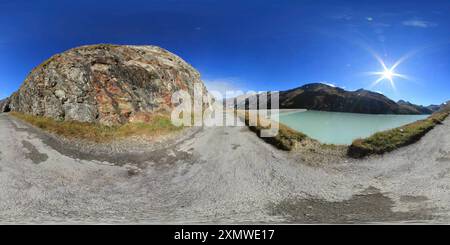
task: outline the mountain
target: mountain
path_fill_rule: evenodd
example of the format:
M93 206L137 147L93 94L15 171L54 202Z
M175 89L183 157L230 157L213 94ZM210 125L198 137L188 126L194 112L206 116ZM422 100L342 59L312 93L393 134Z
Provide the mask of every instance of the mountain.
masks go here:
M122 124L131 121L145 120L149 114L159 111L169 111L171 107L171 96L175 91L184 90L193 95L194 83L200 83L206 91L200 77L200 73L179 57L161 48L154 46L124 46L103 44L75 48L54 56L34 69L28 76L18 91L5 101L3 111L7 109L33 115L50 117L60 120L73 120L83 122L94 122L106 125Z
M323 111L356 113L375 114L430 114L433 112L427 108L402 101L398 103L381 94L362 89L355 91L347 91L341 88L335 87L320 83L311 83L298 88L280 92L279 96L280 100L279 105L280 109L303 109ZM248 108L249 101L248 98L245 102ZM238 107L243 108L242 102Z
M439 106L438 110L436 111L441 112L450 112L450 101L448 101Z
M443 105L430 105L425 108L427 108L432 111L435 112L439 110L442 106Z
M280 92L280 108L285 109L304 108L304 109L325 111L358 113L373 114L429 114L432 112L426 108L406 102L397 103L382 94L362 89L355 91L347 91L341 88L329 86L329 85L318 83L314 83L312 84L308 84L298 88L282 92Z
M431 114L436 110L433 110L433 105L426 107L420 105L416 105L406 101L402 100L401 100L396 103L402 108L411 111L415 111L417 115L418 114Z

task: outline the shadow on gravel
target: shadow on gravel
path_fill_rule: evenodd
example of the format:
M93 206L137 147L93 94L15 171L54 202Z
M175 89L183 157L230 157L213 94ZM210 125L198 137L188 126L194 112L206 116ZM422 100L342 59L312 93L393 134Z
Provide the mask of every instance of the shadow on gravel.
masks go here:
M46 161L48 159L48 155L39 152L34 145L27 141L23 140L22 143L23 147L27 149L30 152L26 154L26 157L31 160L35 164L39 164Z
M170 140L162 144L160 148L153 149L143 152L116 152L112 149L108 152L103 152L97 149L86 146L81 146L75 142L71 144L22 121L19 123L28 126L22 128L18 127L13 121L17 122L17 120L9 117L7 117L2 120L9 120L12 127L19 132L26 132L34 135L39 138L42 142L63 155L76 159L91 161L108 162L118 166L123 166L129 164L131 164L141 169L147 168L149 162L157 163L158 166L162 167L176 163L178 161L194 162L197 158L194 154L176 150L176 146L182 142L176 142L177 139ZM21 144L31 152L27 157L37 164L44 161L48 158L46 154L40 154L31 143L25 141ZM191 139L201 130L197 130L187 136L184 140Z
M316 223L323 224L341 224L391 222L425 222L433 220L432 210L428 209L408 212L393 212L391 208L393 207L394 203L391 199L383 194L378 189L371 187L362 193L354 196L351 199L340 202L329 202L324 200L314 199L288 199L281 202L270 207L271 215L285 217L287 221L291 223L308 224ZM417 198L421 200L424 198Z

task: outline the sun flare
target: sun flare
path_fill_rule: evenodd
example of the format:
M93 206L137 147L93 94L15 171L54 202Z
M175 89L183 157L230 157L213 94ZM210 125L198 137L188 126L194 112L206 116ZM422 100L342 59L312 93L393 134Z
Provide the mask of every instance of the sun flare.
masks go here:
M396 89L396 85L394 79L395 78L409 79L406 75L400 74L395 72L395 69L406 59L404 58L403 58L396 62L393 66L389 68L383 60L378 56L376 56L376 58L379 62L383 69L382 71L376 72L371 72L368 74L372 75L376 75L380 77L376 80L376 81L372 83L371 87L373 87L377 85L383 81L388 81L391 86L395 91Z
M383 71L383 78L389 80L393 80L393 78L394 72L390 70L387 70Z

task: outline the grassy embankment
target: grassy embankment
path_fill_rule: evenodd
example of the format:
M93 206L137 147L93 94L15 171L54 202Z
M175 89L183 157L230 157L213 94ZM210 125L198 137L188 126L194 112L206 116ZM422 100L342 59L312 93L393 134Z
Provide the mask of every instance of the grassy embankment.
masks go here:
M250 111L235 111L235 115L236 114L245 121L246 126L248 126L250 130L254 132L262 139L266 142L273 145L278 148L286 151L290 151L294 149L297 144L309 138L305 134L296 131L282 124L279 124L279 132L277 136L273 137L261 137L261 131L270 128L261 125L270 125L270 121L269 123L267 119L260 118L259 115L254 115L254 118L257 118L257 126L250 126Z
M250 126L250 121L249 119L250 115L248 111L234 111L240 118L244 120L249 129L257 134L257 136L267 143L272 145L277 148L286 151L293 151L303 162L315 165L325 164L333 162L337 159L341 159L346 157L347 146L323 144L313 139L302 133L288 127L280 123L278 135L274 137L261 137L261 131L268 128L261 125L269 125L268 119L257 117L258 122L256 126ZM253 119L257 116L253 115Z
M446 119L450 112L440 112L432 115L426 119L422 120L397 128L377 133L365 139L356 139L348 149L348 156L355 158L361 158L375 154L383 154L411 144L416 142L437 125L441 123Z
M182 128L173 126L169 116L162 114L156 114L151 117L148 122L142 123L128 123L124 125L116 126L108 126L92 123L84 123L73 121L59 121L51 118L35 116L25 114L16 112L10 112L11 115L46 131L68 138L82 139L99 143L109 142L118 139L133 136L157 136L180 130Z
M354 158L360 158L375 154L383 154L416 142L437 125L440 124L449 116L450 112L444 111L432 115L426 119L422 120L394 129L377 133L368 138L355 140L350 147L322 144L315 140L311 139L305 134L296 131L280 123L279 134L275 137L265 138L260 138L268 143L273 145L278 148L283 150L290 151L301 145L301 150L308 152L324 154L335 154L340 156L340 152L346 148L347 155ZM249 126L249 112L238 111L237 113L240 118L244 119L247 126L260 137L261 137L261 130L268 128L262 127L260 121L265 120L258 117L258 126ZM263 125L267 125L266 121Z

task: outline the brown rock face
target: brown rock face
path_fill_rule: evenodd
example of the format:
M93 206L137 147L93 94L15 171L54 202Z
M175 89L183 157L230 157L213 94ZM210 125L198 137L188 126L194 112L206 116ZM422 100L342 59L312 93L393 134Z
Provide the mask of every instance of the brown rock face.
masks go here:
M10 110L9 103L10 105L10 100L9 98L5 98L7 99L0 100L0 112L9 112Z
M54 56L33 70L29 75L19 90L9 98L9 106L11 110L39 116L44 116L62 120L74 120L84 122L96 122L107 125L121 124L131 121L137 121L147 118L147 114L158 111L171 110L171 95L178 90L185 90L193 96L194 83L199 83L204 87L199 74L194 68L177 56L161 48L153 46L133 46L95 45L76 48Z

